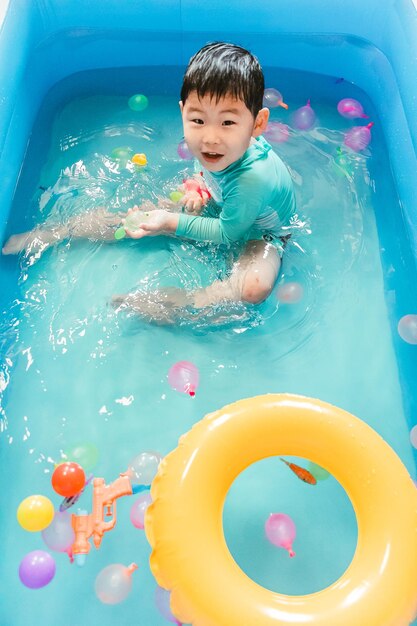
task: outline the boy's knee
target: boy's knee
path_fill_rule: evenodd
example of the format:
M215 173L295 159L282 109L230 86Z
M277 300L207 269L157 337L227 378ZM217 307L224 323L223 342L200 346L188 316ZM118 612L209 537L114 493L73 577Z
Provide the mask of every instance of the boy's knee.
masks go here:
M241 298L245 302L253 304L258 304L264 301L270 294L273 287L270 280L265 279L259 271L248 271L243 282Z

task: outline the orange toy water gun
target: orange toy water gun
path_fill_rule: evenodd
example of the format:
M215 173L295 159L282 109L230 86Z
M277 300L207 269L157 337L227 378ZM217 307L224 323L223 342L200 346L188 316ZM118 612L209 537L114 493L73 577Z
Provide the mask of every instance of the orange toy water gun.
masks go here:
M92 513L88 514L86 510L81 510L76 514L72 514L72 525L75 535L75 539L71 548L71 552L76 564L80 566L84 565L86 556L89 552L91 547L88 539L92 536L94 545L98 549L100 546L104 533L114 528L117 520L116 509L116 501L119 497L132 494L132 487L129 476L122 474L117 479L107 486L103 478L94 478L93 483L93 504ZM105 521L105 517L111 517L112 519Z

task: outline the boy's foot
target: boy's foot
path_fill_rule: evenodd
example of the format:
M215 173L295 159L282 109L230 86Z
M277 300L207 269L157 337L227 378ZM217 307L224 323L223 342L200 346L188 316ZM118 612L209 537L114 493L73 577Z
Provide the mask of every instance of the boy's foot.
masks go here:
M8 255L17 254L24 250L25 248L33 242L33 237L31 237L31 233L26 232L19 234L13 235L7 240L2 249L2 255Z

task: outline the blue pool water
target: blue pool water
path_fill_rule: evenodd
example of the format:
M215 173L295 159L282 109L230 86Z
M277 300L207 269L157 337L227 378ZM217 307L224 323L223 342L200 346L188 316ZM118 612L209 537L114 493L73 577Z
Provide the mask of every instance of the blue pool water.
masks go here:
M72 240L46 252L42 257L1 258L4 271L17 278L18 296L10 302L3 296L1 405L2 439L1 470L8 478L1 495L1 520L4 536L2 568L9 581L1 590L1 623L9 625L38 624L146 624L157 626L167 623L154 606L155 583L148 566L149 549L143 532L133 528L129 520L130 498L119 500L117 527L105 536L99 552L93 548L83 569L69 564L66 555L56 554L57 574L50 586L35 592L23 587L16 576L19 562L28 551L45 547L39 534L28 534L17 525L15 513L20 500L33 493L43 493L58 505L61 499L52 492L50 476L63 451L76 443L93 442L101 455L93 473L111 483L140 450L156 450L164 455L177 445L177 438L205 414L239 398L270 392L290 392L317 397L354 413L378 431L399 455L414 478L415 468L409 434L413 405L410 391L414 373L410 346L402 345L395 333L397 304L413 291L401 220L390 218L390 212L400 215L380 124L366 95L339 78L266 69L267 84L282 89L290 111L274 110L271 118L291 124L291 113L310 97L319 120L315 129L307 133L291 130L289 141L274 147L292 171L302 226L286 252L279 284L295 280L304 285L304 298L296 305L280 305L275 291L262 307L237 308L220 324L211 327L210 318L163 328L116 312L109 304L112 294L135 288L154 289L167 285L195 287L225 275L229 255L220 249L166 238L109 244ZM104 204L115 211L156 194L169 195L191 167L179 158L175 149L182 136L177 93L181 68L84 73L58 84L46 99L34 128L15 198L7 234L24 230L49 218L57 221ZM268 588L288 594L310 593L328 585L343 572L353 555L356 541L355 515L343 490L332 477L312 488L300 482L278 459L267 459L246 470L232 487L224 511L225 534L232 554L246 573ZM362 155L348 154L350 177L339 171L334 161L346 130L355 124L338 116L335 106L341 97L358 97L375 124L371 146ZM133 577L133 591L125 603L112 607L101 605L94 593L94 579L106 564L134 562L140 567ZM296 559L266 543L262 526L270 512L287 512L297 522ZM166 372L176 360L194 361L200 371L200 386L194 400L171 390ZM146 152L149 164L145 170L117 166L109 156L115 148L128 145L136 152ZM139 114L129 110L126 99L136 91L149 94L149 107ZM86 491L80 504L91 509L90 493Z

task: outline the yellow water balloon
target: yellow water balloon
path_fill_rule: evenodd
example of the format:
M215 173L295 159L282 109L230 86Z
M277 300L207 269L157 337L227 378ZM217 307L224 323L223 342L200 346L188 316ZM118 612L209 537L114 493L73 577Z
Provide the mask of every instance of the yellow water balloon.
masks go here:
M49 526L54 517L54 507L50 499L42 495L31 495L23 500L20 504L17 510L17 518L20 525L26 530L32 532L40 531Z

